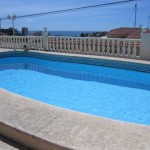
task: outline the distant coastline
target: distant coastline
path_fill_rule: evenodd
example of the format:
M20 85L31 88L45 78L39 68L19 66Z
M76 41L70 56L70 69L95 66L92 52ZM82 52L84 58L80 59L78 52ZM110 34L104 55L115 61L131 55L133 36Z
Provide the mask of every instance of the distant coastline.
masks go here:
M107 32L105 31L48 31L50 36L60 36L75 37L100 37L105 36ZM24 36L28 35L31 36L29 35L37 36L41 36L43 35L43 31L28 31L28 28L23 27L27 30L17 31L19 30L15 29L15 35L21 36L25 35ZM1 29L0 31L0 35L13 35L13 31L12 28L7 28L9 29Z

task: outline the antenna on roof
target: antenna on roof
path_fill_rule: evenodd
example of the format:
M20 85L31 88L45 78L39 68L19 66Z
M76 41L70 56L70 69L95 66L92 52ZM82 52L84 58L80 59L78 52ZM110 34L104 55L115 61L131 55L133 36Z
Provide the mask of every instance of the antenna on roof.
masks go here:
M137 12L137 2L135 5L135 17L134 24L134 28L136 28L136 24Z
M1 17L0 19L0 31L1 29Z
M148 30L149 28L150 20L150 16L148 16Z

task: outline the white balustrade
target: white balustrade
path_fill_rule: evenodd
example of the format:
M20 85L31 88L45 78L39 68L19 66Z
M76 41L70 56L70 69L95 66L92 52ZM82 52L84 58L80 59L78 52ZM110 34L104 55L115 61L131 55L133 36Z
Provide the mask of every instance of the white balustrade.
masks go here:
M48 46L51 51L60 52L73 53L82 54L101 55L109 56L124 57L129 57L134 58L139 56L140 46L140 40L121 39L112 39L94 38L88 38L70 37L49 37L49 46Z
M140 47L141 41L137 39L128 39L106 38L86 37L66 37L60 36L62 37L56 36L49 36L47 42L48 40L48 50L56 52L72 53L81 54L95 55L106 56L120 57L129 58L139 58L140 52ZM12 37L14 36L0 36L0 48L13 48L13 42L15 42L15 48L20 49L21 49L25 46L26 46L30 49L39 50L43 50L43 36L15 36L15 38Z
M15 48L20 49L24 48L24 46L28 47L30 49L42 50L43 48L43 44L42 46L43 41L43 37L39 36L15 36L15 38L12 37L14 36L0 36L0 48L12 48L14 47L13 43L15 43Z

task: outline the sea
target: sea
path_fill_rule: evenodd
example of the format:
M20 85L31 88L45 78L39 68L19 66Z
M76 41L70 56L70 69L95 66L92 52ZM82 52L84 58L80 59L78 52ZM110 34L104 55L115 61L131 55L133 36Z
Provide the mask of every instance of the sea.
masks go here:
M63 36L76 37L80 37L81 33L87 34L85 33L92 33L97 31L49 31L49 34L52 36ZM39 31L29 31L29 35L31 35L36 32L41 32Z

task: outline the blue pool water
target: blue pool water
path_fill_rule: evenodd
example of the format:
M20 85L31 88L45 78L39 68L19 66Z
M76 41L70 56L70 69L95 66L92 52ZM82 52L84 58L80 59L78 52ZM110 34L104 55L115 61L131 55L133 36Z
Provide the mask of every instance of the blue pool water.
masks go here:
M53 105L73 110L90 114L124 121L137 123L150 125L150 74L148 73L139 72L127 70L96 66L81 64L58 62L39 59L22 57L22 58L17 57L15 58L4 58L0 59L0 87L15 93Z

